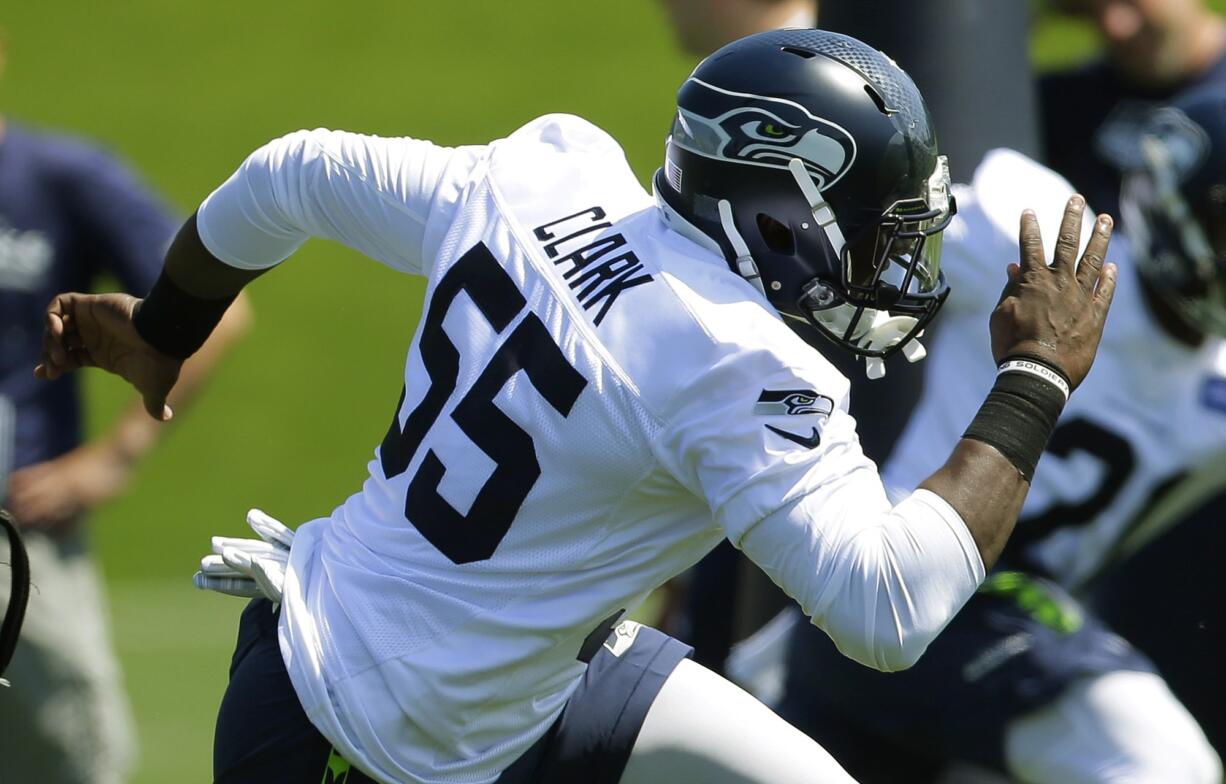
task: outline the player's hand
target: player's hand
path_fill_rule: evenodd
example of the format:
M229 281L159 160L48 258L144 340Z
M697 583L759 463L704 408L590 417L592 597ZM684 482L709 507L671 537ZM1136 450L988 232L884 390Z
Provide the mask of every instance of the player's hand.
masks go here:
M1108 215L1099 215L1084 253L1077 262L1085 203L1081 196L1075 194L1066 204L1052 264L1046 264L1038 223L1033 211L1027 210L1021 217L1020 234L1021 264L1010 264L1008 272L1009 279L990 321L993 354L999 363L1009 356L1028 355L1063 371L1073 389L1079 385L1090 369L1100 340L1105 320L1115 288L1117 272L1115 264L1103 264L1114 224Z
M133 385L141 395L146 411L157 420L169 420L173 414L165 400L177 380L182 362L157 351L140 337L131 321L141 300L125 294L91 295L68 293L56 296L47 308L42 346L42 360L34 372L37 377L51 381L82 366L95 366L119 375Z
M131 472L131 461L105 441L84 445L52 460L27 466L16 471L10 477L6 502L18 524L22 529L40 529L56 535L65 532L86 513L118 495L127 487Z
M197 588L242 597L265 597L277 604L281 601L286 572L294 535L293 531L274 518L257 509L250 509L247 514L248 525L257 533L260 539L212 537L213 554L204 557L193 579Z

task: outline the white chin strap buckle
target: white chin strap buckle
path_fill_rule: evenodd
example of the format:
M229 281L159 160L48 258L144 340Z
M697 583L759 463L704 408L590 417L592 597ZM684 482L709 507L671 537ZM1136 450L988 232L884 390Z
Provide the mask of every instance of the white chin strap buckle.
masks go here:
M857 348L876 352L891 348L906 340L901 347L902 353L910 363L918 362L926 356L926 352L917 339L923 335L922 331L907 341L919 320L910 316L891 316L889 312L866 308L860 314L853 332L847 336L849 326L856 316L857 308L847 302L824 309L810 311L811 318L831 335L842 336ZM871 379L879 379L885 375L884 361L879 357L866 357L866 375Z
M856 342L858 347L869 350L877 351L892 347L906 339L917 323L917 319L909 316L890 316L886 311L876 311L871 326ZM926 349L914 338L902 345L901 350L908 362L915 363L926 357ZM884 360L879 357L866 357L866 374L869 379L874 380L882 378L886 372Z

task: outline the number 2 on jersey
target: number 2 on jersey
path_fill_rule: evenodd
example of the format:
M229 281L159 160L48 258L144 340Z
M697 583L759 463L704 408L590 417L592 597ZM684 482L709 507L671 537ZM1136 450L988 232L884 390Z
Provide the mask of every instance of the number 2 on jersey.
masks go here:
M433 545L457 565L490 559L509 529L541 471L532 436L501 411L492 401L513 375L522 370L530 384L560 416L567 417L587 382L566 358L536 314L529 312L507 337L449 415L463 433L495 463L494 471L479 491L467 514L462 514L440 495L437 487L448 469L433 449L428 449L410 482L405 501L405 517ZM477 244L457 260L438 283L428 306L419 349L431 386L400 427L399 413L405 398L404 390L379 452L384 475L390 479L405 472L457 386L461 355L441 324L457 295L464 290L493 330L500 336L526 307L526 301L509 276L484 244Z

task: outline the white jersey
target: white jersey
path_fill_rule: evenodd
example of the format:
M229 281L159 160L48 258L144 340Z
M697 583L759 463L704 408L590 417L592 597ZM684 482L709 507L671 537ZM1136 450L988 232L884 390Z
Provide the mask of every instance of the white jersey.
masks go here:
M1040 569L1071 588L1079 588L1103 566L1158 491L1226 446L1226 344L1214 338L1195 350L1175 341L1156 323L1147 306L1123 236L1115 234L1108 256L1120 269L1115 297L1095 363L1086 379L1069 401L1037 469L1007 553L1011 563ZM923 396L884 471L890 488L912 488L945 461L944 445L962 433L994 381L995 373L986 324L1004 286L1006 265L1018 258L1018 217L1025 207L1036 209L1049 260L1064 206L1073 188L1056 174L1016 152L1001 150L990 152L975 173L972 186L955 189L960 211L944 235L943 266L952 288L930 348ZM1091 213L1088 209L1082 243L1088 242Z
M308 236L331 236L397 269L428 277L425 309L407 356L402 399L362 489L325 518L298 528L285 587L280 643L294 687L312 721L352 763L386 781L490 782L554 722L584 671L579 648L603 619L636 604L727 536L763 566L829 631L862 658L890 666L889 643L905 643L916 627L931 636L982 580L982 564L961 519L935 495L919 493L892 510L873 464L862 455L847 408L848 381L783 323L756 290L715 255L667 229L612 138L579 118L553 114L487 146L446 149L421 141L321 131L295 133L261 149L201 206L197 226L209 251L231 265L256 269L284 259ZM903 516L915 530L904 545L858 556L861 549L883 543ZM905 578L928 573L930 585L906 585Z

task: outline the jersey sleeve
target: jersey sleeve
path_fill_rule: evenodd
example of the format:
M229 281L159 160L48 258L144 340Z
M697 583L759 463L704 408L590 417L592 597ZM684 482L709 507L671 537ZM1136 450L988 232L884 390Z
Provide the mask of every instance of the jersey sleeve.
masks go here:
M161 270L165 252L178 226L178 221L167 207L128 167L101 151L89 149L74 158L74 165L62 174L62 186L68 194L76 222L86 240L82 244L96 254L95 261L98 268L116 276L125 291L141 297L148 292Z
M717 522L734 544L757 522L828 476L873 466L860 450L853 420L846 410L847 380L809 348L814 360L799 355L789 359L767 349L752 349L728 344L707 361L708 367L676 393L666 428L658 443L662 461L687 488L707 501Z
M399 271L420 274L429 273L430 245L446 229L483 154L485 147L446 148L420 139L379 137L319 129L289 134L258 149L200 207L196 223L202 240L211 253L229 265L245 269L269 268L287 258L310 236L335 240Z
M790 595L848 656L876 669L893 670L909 666L975 590L985 573L971 534L955 510L934 494L920 491L893 507L888 500L874 464L863 454L847 406L847 380L815 354L806 362L797 351L791 358L764 350L727 353L685 391L659 442L663 458L683 484L706 499L728 538Z

